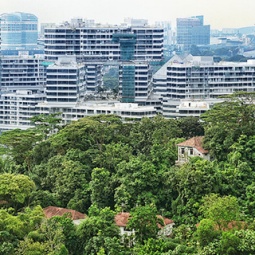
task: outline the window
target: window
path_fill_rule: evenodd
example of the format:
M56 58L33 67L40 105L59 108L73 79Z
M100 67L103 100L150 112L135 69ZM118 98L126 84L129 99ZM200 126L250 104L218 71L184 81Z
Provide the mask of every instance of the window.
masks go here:
M190 151L190 155L193 155L193 148L191 148Z

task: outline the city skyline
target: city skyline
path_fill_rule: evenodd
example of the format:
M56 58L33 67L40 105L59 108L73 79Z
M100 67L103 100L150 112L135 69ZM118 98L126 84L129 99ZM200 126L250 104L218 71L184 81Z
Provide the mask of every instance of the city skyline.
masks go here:
M249 26L253 26L255 23L254 11L255 7L255 0L244 0L241 5L239 0L226 0L222 1L218 0L159 0L155 1L135 0L117 0L98 0L90 1L74 0L70 1L50 0L0 0L0 13L19 12L26 12L35 14L38 18L40 23L46 23L50 22L59 23L77 17L85 19L94 19L97 23L119 24L123 22L125 18L129 17L134 18L148 19L149 23L157 21L170 21L175 28L176 18L189 17L189 16L204 15L204 24L211 24L211 29L234 28Z

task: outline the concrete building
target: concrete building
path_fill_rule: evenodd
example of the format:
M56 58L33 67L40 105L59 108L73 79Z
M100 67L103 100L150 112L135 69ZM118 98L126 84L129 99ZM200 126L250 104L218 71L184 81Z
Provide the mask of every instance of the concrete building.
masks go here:
M1 50L31 50L37 48L38 30L38 19L35 15L28 13L16 12L14 13L5 13L0 15L1 42Z
M47 114L52 113L61 112L61 116L63 121L62 124L67 124L71 122L87 116L91 116L103 114L107 115L108 114L112 114L117 115L121 117L123 121L135 121L140 120L144 117L152 118L156 116L157 114L155 107L151 106L140 106L135 103L121 103L117 101L102 101L96 100L98 101L87 101L80 103L75 104L77 105L72 106L64 104L56 104L44 102L37 105L36 110L36 114Z
M45 63L43 54L38 54L33 56L29 55L28 51L21 51L16 55L9 55L1 56L0 67L0 72L1 76L0 77L1 85L0 87L1 93L8 92L15 92L18 90L30 90L34 93L37 93L39 91L43 91L45 87L45 72L46 68L44 64Z
M202 16L192 16L194 17L182 18L177 18L177 44L181 46L184 50L189 50L192 45L209 45L210 43L210 25L204 25L204 17Z
M75 56L66 56L64 57L60 57L53 65L49 65L46 71L46 101L50 103L63 103L67 104L74 105L78 102L84 97L85 91L85 65L82 63L77 63Z
M217 63L213 61L213 57L201 57L188 55L187 57L183 58L175 56L166 63L153 77L153 85L155 94L162 98L163 104L163 115L166 117L175 117L188 116L192 115L197 116L204 112L212 107L212 105L223 100L218 98L221 96L228 95L238 91L251 92L255 91L255 60L249 60L246 62L221 62Z
M114 34L132 34L136 36L134 58L137 60L160 61L163 59L163 35L164 31L161 27L140 26L132 27L125 25L121 26L99 25L94 25L88 26L86 23L80 22L74 25L67 23L54 27L45 28L45 58L51 60L56 60L58 56L65 55L74 55L84 61L116 61L120 60L120 42L114 42L112 38Z
M0 131L8 130L17 128L21 129L25 129L30 128L33 126L30 122L30 118L36 115L36 107L39 102L43 102L45 99L45 94L40 92L34 93L30 90L17 90L16 92L8 93L2 93L0 99Z
M145 102L148 98L151 92L152 88L151 84L152 72L151 68L149 63L144 62L132 61L134 62L122 63L119 68L119 94L121 102Z
M198 137L193 137L185 141L178 144L177 143L178 151L178 159L176 162L177 165L180 165L188 162L191 157L200 157L207 160L210 160L210 156L209 151L204 149L203 146L203 141L204 137L202 136L196 136Z

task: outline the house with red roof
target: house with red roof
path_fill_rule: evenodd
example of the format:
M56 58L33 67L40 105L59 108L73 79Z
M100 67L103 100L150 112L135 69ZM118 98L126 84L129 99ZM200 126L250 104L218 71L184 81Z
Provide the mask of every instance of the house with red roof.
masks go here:
M115 224L119 227L120 231L120 235L126 235L128 236L133 235L135 234L135 230L130 230L126 228L127 226L130 215L130 213L128 212L122 212L115 215ZM158 223L159 232L157 233L160 235L169 236L171 235L174 224L173 220L167 218L160 215L157 215L157 218L161 219L163 224L162 225Z
M83 220L87 217L86 215L77 211L70 209L63 208L54 206L49 206L43 209L46 218L48 219L55 216L63 216L65 215L73 220L74 224L78 225Z
M210 158L209 151L204 149L203 146L203 142L204 136L195 136L197 137L193 137L185 141L178 144L177 143L178 151L178 159L176 162L176 164L182 164L188 162L189 158L197 156L202 158L205 159L210 160Z

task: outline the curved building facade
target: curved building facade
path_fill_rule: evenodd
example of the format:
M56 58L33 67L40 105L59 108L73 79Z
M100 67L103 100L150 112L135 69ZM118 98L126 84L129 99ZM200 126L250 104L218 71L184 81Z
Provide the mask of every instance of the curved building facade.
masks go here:
M1 42L1 50L29 50L37 48L38 30L38 19L35 15L28 13L14 12L16 13L5 13L0 15Z

